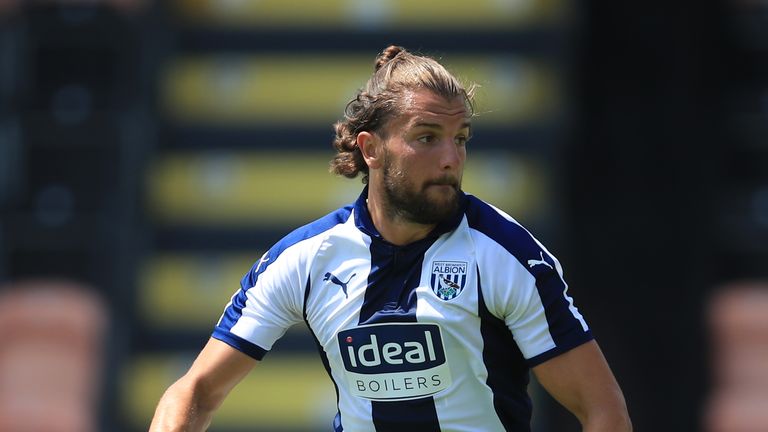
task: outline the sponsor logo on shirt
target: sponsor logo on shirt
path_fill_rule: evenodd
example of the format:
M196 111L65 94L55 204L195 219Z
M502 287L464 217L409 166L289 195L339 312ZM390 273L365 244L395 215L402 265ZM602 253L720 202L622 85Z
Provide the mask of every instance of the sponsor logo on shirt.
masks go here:
M462 291L466 283L467 275L467 262L459 261L434 261L432 265L430 284L433 291L439 298L446 301L451 300L458 296Z
M547 262L543 256L543 252L541 250L540 253L541 260L531 259L527 261L528 264L530 268L532 268L537 265L544 265L550 268L551 269L553 269L552 265Z
M451 383L450 371L446 359L440 328L437 324L403 323L385 323L363 326L341 332L337 335L342 359L347 373L347 379L351 392L360 397L371 400L385 401L416 399L434 394L448 387Z

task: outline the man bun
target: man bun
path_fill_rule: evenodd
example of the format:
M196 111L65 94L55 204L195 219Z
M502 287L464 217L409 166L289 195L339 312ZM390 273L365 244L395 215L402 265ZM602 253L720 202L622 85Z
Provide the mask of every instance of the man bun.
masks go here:
M386 48L376 57L375 64L375 71L379 70L386 64L397 56L397 55L407 51L402 46L391 45Z

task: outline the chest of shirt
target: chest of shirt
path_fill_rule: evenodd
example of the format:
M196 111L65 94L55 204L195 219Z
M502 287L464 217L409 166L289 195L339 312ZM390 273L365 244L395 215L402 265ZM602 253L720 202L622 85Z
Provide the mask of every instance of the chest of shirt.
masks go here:
M304 309L307 322L320 343L328 352L337 350L337 334L361 326L388 323L435 323L449 339L454 332L462 339L461 332L473 332L478 309L477 270L474 251L467 234L458 231L418 248L394 248L389 246L379 247L369 241L334 244L320 249L311 266Z

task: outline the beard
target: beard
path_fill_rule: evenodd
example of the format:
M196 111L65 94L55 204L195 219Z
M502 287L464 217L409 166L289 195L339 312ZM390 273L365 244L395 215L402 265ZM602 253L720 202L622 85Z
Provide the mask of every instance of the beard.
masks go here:
M460 181L454 177L447 175L427 181L420 187L412 182L405 171L394 167L390 155L385 153L383 172L384 194L386 201L385 206L387 214L391 217L418 224L427 225L435 225L452 216L459 209ZM445 185L432 191L428 190L433 185Z

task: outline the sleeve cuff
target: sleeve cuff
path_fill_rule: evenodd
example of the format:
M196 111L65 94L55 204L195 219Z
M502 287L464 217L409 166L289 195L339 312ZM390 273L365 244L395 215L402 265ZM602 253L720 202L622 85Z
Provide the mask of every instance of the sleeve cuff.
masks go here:
M540 354L525 360L526 364L531 368L560 355L568 351L594 339L594 338L590 330L589 330L580 334L579 337L571 339L568 343L562 344Z
M212 337L223 342L244 353L257 360L262 360L268 351L265 349L242 338L226 330L219 327L216 327L213 332Z

